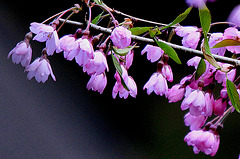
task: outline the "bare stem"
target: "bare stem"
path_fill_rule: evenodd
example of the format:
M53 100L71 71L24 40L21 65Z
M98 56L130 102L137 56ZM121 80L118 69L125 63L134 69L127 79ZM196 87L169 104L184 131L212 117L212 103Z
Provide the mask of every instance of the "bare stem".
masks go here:
M181 50L192 54L197 56L204 57L202 51L189 48L175 44L161 40L159 38L159 41L164 43L170 46L175 49ZM232 64L237 67L238 66L240 66L240 60L234 59L227 57L222 56L213 54L213 57L217 60L221 62L224 62ZM106 33L111 34L112 30L107 28L102 27L91 23L90 26L90 28L101 31L102 32ZM145 43L150 43L154 44L155 43L153 39L142 37L134 35L132 35L132 39L138 41L147 42ZM83 26L83 23L69 20L67 20L66 23L74 25ZM62 18L58 19L61 21L65 21L65 19L60 19Z

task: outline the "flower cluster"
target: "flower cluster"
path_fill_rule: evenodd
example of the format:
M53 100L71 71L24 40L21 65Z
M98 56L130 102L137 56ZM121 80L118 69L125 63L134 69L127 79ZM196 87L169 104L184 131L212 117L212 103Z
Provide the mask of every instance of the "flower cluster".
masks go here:
M191 7L187 10L172 23L163 27L138 27L131 29L133 26L132 20L128 19L119 24L113 15L114 11L95 1L91 4L89 0L84 2L82 8L78 5L53 16L41 23L34 22L29 25L30 32L26 34L24 40L18 43L15 48L9 52L8 58L12 57L12 62L17 64L21 63L27 73L27 77L30 81L34 76L37 82L45 83L50 75L55 82L56 79L47 56L52 56L56 53L63 53L63 57L67 60L71 61L75 61L90 78L86 86L88 90L98 91L101 95L107 86L107 73L110 70L107 59L111 59L114 65L116 71L113 78L116 80L112 90L112 96L115 100L118 94L120 98L128 99L129 95L134 98L136 97L138 92L137 85L132 77L128 72L133 62L134 56L134 48L141 44L137 41L133 41L133 34L140 35L144 33L144 37L137 37L138 40L142 38L151 37L150 42L154 41L156 44L148 44L141 50L141 55L146 56L149 61L157 65L157 68L143 87L149 96L153 92L157 95L166 97L169 101L169 103L181 101L180 109L184 111L188 111L184 117L184 123L191 129L184 139L189 146L193 146L193 150L196 154L201 151L208 155L214 156L218 150L220 139L219 133L223 126L223 122L226 116L234 111L235 106L240 92L239 78L236 78L237 71L235 65L224 62L216 62L213 56L225 56L227 51L235 55L240 53L240 31L238 30L240 9L238 5L233 11L228 18L230 26L222 32L208 33L206 26L201 28L194 26L187 26L175 25L173 23L184 19L193 7ZM178 83L169 88L168 82L173 82L173 74L172 69L168 62L171 57L177 64L179 59L177 54L167 41L171 41L175 34L182 38L182 45L177 48L194 51L199 47L206 59L196 56L187 61L187 65L196 68L192 74L186 76ZM77 29L74 34L68 34L59 38L58 32L66 22L65 20L60 26L60 18L68 12L72 11L68 18L73 14L83 10L86 11L85 16L88 15L89 19L85 21L86 27ZM109 16L111 16L109 24L105 32L109 33L111 29L110 35L101 33L94 35L90 28L91 22L97 23L96 21ZM32 57L32 49L30 43L31 40L45 43L45 47L42 51L41 55L31 63ZM204 17L207 13L206 2L212 2L215 0L186 0L187 5L198 8L200 11L204 10ZM91 13L94 6L102 7L104 11L109 13L101 17L102 13L92 21ZM167 31L174 25L171 32L167 39L159 40L162 37L161 32ZM48 24L45 23L53 18L56 18ZM210 118L214 118L211 122L206 122ZM232 96L228 93L231 88ZM212 92L218 92L219 96ZM229 83L234 85L230 88ZM88 13L85 8L89 9ZM239 108L240 113L240 103Z
M216 116L216 119L220 119L215 122L210 124L210 126L221 124L221 120L226 114L228 112L234 109L227 93L226 82L228 80L233 82L236 76L236 70L233 65L225 63L217 62L221 69L218 69L210 64L207 60L204 60L197 56L187 61L187 65L195 67L196 71L192 74L185 77L181 80L179 84L174 85L171 89L169 89L167 97L170 103L179 101L183 99L181 106L181 110L189 110L189 112L185 115L184 119L185 125L190 127L191 132L186 136L184 140L190 145L194 147L193 149L194 153L198 153L201 151L208 155L214 156L217 152L220 140L219 131L217 133L213 129L206 131L206 128L202 129L206 122L209 117ZM209 45L211 49L211 53L219 55L224 56L227 49L231 53L239 54L240 46L229 46L217 48L211 48L216 44L224 40L238 40L240 33L237 28L233 27L229 27L222 33L212 33L209 38ZM177 36L183 37L182 44L183 46L192 48L196 49L200 40L200 30L195 27L189 27L191 26L184 27L182 26L175 29ZM200 77L196 78L196 73L200 62L203 62L205 66L205 69L203 73ZM216 97L213 92L216 87L221 89L219 97ZM240 91L237 86L237 91ZM227 108L229 104L229 110Z

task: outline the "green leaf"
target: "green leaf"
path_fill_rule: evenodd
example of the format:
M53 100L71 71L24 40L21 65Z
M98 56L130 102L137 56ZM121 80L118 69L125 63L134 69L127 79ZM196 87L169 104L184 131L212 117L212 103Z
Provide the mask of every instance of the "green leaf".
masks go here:
M149 30L150 37L152 37L152 38L157 35L160 35L161 33L160 29L158 27L154 27L156 28Z
M227 79L226 83L227 91L228 95L233 106L236 110L236 111L240 113L240 104L239 95L236 88L235 84L231 81Z
M175 50L170 46L164 43L157 40L155 36L154 39L158 46L171 58L178 64L181 64L181 62Z
M202 49L203 53L203 54L206 60L212 65L218 69L222 68L221 67L221 66L218 65L216 60L215 59L212 55L210 49L209 42L208 44L208 39L206 38L204 38L204 44Z
M163 30L167 28L172 27L172 26L177 24L183 21L188 15L192 9L192 7L190 7L181 14L177 16L175 20L168 25L161 28L159 29L162 30Z
M207 6L205 6L200 8L199 9L199 15L202 29L204 36L205 37L206 37L210 29L211 21L211 15L209 9L208 10Z
M123 49L119 49L115 47L112 47L113 51L117 54L121 56L124 56L128 54L130 50L131 52L132 48L133 50L136 45L132 45L134 46L129 46Z
M204 60L202 59L201 59L198 65L195 75L195 80L197 81L205 71L206 69L206 64Z
M101 17L104 12L101 13L96 17L93 19L91 23L93 24L97 24L101 18Z
M133 35L140 35L144 33L149 31L150 30L154 28L152 27L134 27L129 30L131 31Z
M114 55L115 54L111 53L112 60L115 68L119 75L121 79L121 83L124 88L128 91L130 91L124 80L122 76L122 70L120 65L117 59Z
M240 41L235 40L231 39L225 39L223 40L212 47L213 48L219 48L229 46L240 46Z

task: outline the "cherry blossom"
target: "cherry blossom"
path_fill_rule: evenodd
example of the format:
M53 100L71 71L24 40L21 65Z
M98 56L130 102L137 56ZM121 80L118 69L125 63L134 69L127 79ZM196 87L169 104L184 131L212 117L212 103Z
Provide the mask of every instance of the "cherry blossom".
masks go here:
M115 28L112 32L110 38L115 46L121 49L125 49L124 48L129 46L131 43L131 35L132 35L131 31L130 31L127 29L121 26L119 26Z
M191 131L196 130L200 130L202 126L204 126L205 123L207 119L207 117L203 115L196 116L192 115L189 113L187 113L184 117L184 122L186 126L190 126L190 129Z
M49 55L53 55L54 51L58 49L59 47L59 38L57 32L54 28L53 26L47 25L40 23L32 22L30 28L31 32L32 32L37 35L32 39L41 42L46 42L46 47L48 56Z
M24 67L28 66L30 64L32 56L32 50L31 46L29 42L32 37L32 33L27 33L29 34L26 34L24 41L19 42L14 49L11 50L8 55L8 57L9 59L11 55L12 57L12 62L16 64L19 64L21 61L21 65Z
M194 49L196 49L198 45L198 43L200 39L201 33L200 33L198 28L197 27L187 26L180 26L175 29L177 35L181 37L183 37L182 42L183 46Z
M97 91L101 94L102 94L107 84L107 78L105 74L104 73L97 75L98 74L93 74L90 79L88 83L87 84L87 88L88 90L92 89L93 91Z
M164 78L162 74L158 72L154 73L153 74L148 81L144 86L143 88L144 90L147 89L147 93L148 95L151 94L154 90L155 94L162 96L165 94L166 95L168 91L168 87L166 78Z
M30 81L34 76L37 82L40 82L45 83L48 78L48 77L50 74L52 78L55 82L56 80L56 79L54 75L50 64L48 60L44 54L42 57L34 59L36 60L24 69L26 70L24 71L28 71L27 77Z
M209 131L197 130L193 130L185 136L184 140L190 147L190 145L193 146L193 150L195 154L197 154L201 151L207 155L209 155L214 156L216 153L219 147L220 139L219 135L214 134L211 130Z
M126 99L129 95L129 94L133 97L135 98L137 94L137 86L134 80L130 75L129 77L127 71L121 64L122 74L122 78L127 86L129 90L129 91L124 88L121 82L121 79L118 73L116 72L114 77L115 77L116 81L117 80L113 88L112 93L113 99L114 97L114 100L119 92L119 97L122 98Z
M151 61L152 63L158 61L163 54L165 52L159 47L147 44L143 50L141 51L141 55L142 55L147 52L147 59Z

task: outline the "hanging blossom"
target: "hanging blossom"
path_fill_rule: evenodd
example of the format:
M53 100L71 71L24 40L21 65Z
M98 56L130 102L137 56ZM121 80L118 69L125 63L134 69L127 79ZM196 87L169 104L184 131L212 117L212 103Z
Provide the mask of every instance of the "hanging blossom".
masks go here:
M142 55L147 52L147 59L151 61L152 63L158 61L160 59L164 52L160 47L155 46L147 44L143 50L141 51L141 55Z
M59 38L56 29L57 24L58 26L58 22L53 22L52 26L48 25L47 25L40 23L33 22L33 23L29 24L31 25L30 28L31 32L32 32L37 35L32 39L41 42L46 42L46 47L48 56L49 55L53 55L53 54L59 47Z
M184 38L182 40L182 45L189 48L196 49L198 45L201 35L201 33L200 33L198 28L197 27L187 26L180 26L175 29L177 35Z
M209 131L203 130L194 130L189 133L188 133L184 139L184 140L189 146L193 146L193 150L195 154L197 154L201 151L207 155L209 155L213 156L216 154L219 147L220 142L220 138L216 130L207 130Z
M155 94L162 96L164 95L167 96L168 90L168 86L167 81L172 82L173 80L173 74L171 68L167 63L169 58L167 55L164 55L162 59L158 62L157 67L157 72L153 73L149 80L148 81L144 86L143 88L144 90L147 89L147 94L151 94L154 90Z
M116 80L116 82L113 88L112 93L113 99L114 97L114 100L119 92L119 97L122 98L126 99L129 95L129 94L133 97L135 98L137 94L137 86L134 80L131 76L128 76L128 72L127 71L123 65L121 65L122 73L122 79L121 78L117 71L114 76ZM123 79L125 83L129 90L129 91L124 88L122 84L122 81L120 81Z
M9 52L8 57L9 59L12 55L12 62L16 64L22 63L20 64L24 67L25 67L29 65L31 61L32 55L32 49L30 43L29 43L32 38L32 33L30 32L25 35L25 39L17 44L16 47Z
M40 82L45 83L47 80L49 75L51 75L52 78L55 82L56 80L56 79L54 75L50 64L47 58L46 53L46 49L43 50L43 55L40 57L35 59L35 61L31 64L25 68L25 72L26 71L28 72L27 77L30 81L34 76L36 80L38 82Z

